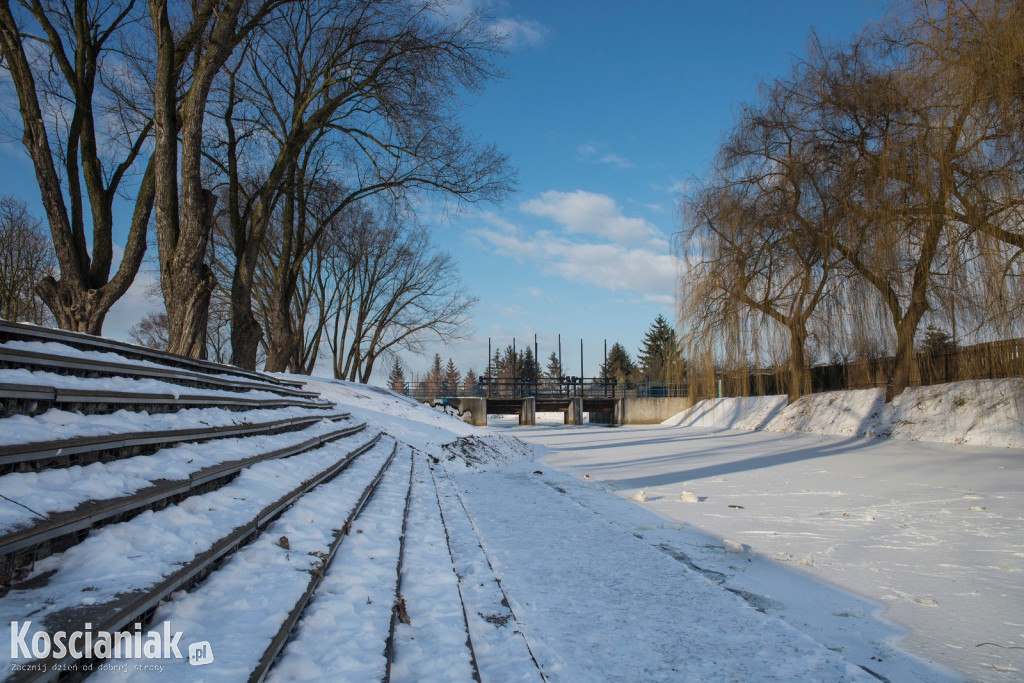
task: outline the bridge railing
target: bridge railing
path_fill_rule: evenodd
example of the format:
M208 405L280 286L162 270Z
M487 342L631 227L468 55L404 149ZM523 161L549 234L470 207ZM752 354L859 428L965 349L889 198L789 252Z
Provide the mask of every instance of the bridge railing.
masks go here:
M418 400L428 400L445 397L523 398L527 397L548 398L596 398L647 397L658 398L688 396L688 385L684 383L620 383L613 379L567 377L558 378L545 378L535 381L516 380L482 377L474 385L451 387L443 382L406 382L397 387L391 382L388 387Z

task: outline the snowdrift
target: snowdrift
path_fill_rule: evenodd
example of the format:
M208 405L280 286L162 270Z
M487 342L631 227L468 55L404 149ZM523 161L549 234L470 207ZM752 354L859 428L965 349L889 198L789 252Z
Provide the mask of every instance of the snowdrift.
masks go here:
M708 399L662 423L668 425L728 429L759 430L839 436L862 436L1014 448L1024 448L1024 378L980 380L909 388L890 404L884 404L884 389L855 390L808 395L787 406L785 396Z
M339 380L331 380L298 375L284 376L303 381L306 389L318 392L320 396L343 407L359 419L373 424L401 441L423 449L430 455L456 469L470 468L476 470L483 470L533 458L535 447L509 436L474 427L439 409L430 407L413 399L386 389Z

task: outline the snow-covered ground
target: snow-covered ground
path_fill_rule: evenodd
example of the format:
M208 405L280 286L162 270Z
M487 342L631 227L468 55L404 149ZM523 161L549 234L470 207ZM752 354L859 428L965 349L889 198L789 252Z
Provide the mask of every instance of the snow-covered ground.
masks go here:
M938 680L944 675L891 649L897 647L969 680L1020 680L1024 667L1024 435L1020 380L966 383L909 390L896 405L884 406L877 391L815 395L789 407L778 397L707 401L659 426L614 428L560 426L560 417L535 428L507 425L507 432L550 449L543 462L578 478L567 494L612 523L677 556L771 615L779 616L850 660L892 680ZM865 438L862 434L885 434L893 438Z
M313 574L323 578L270 677L338 680L379 679L385 665L383 642L393 640L392 680L468 681L475 666L484 680L614 680L1018 680L1024 670L1024 444L1019 383L952 385L892 406L878 405L877 392L818 396L786 409L778 399L708 402L661 425L612 429L587 425L522 427L498 419L482 430L391 392L351 383L301 379L368 429L335 445L254 467L223 488L103 529L79 545L38 562L35 573L54 572L47 582L10 591L0 601L6 620L114 599L127 575L136 587L157 581L201 549L197 538L217 539L280 494L381 431L385 437L338 478L311 491L203 583L164 602L156 616L211 644L217 659L200 673L211 680L243 679ZM180 446L138 459L51 473L0 477L11 513L66 486L87 494L93 473L116 478L118 496L169 467L186 477L199 456L223 460L244 443ZM106 433L110 420L51 414L0 419L0 431L10 443L32 441L49 425L75 433ZM329 567L321 563L369 478L379 469L383 478ZM130 430L173 428L198 421L192 410L177 416L134 414ZM178 660L159 673L132 671L131 679L185 680L198 671ZM389 636L392 606L400 597L408 611ZM44 506L47 512L78 504L76 500ZM781 433L796 427L816 434Z

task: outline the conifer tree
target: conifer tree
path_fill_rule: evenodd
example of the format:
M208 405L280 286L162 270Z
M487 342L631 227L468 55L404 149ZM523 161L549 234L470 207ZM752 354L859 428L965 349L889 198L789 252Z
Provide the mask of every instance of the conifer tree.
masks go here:
M682 375L682 361L679 342L675 331L662 315L658 315L645 335L637 358L640 373L646 382L669 383Z
M439 354L435 354L431 367L428 371L425 378L425 386L428 394L436 396L440 394L442 378L444 371L441 358Z
M471 367L466 373L463 379L462 389L464 394L468 396L474 395L476 391L478 382L478 377L474 370Z
M389 385L392 390L398 393L405 394L407 390L406 385L403 365L399 357L395 356L391 370L389 374Z
M531 347L528 346L520 352L517 373L520 380L527 383L535 383L539 380L540 370L539 365Z
M614 380L621 384L634 381L637 369L633 361L624 346L616 341L609 351L606 363L601 365L601 376L607 380Z
M450 357L441 376L441 390L443 395L450 396L458 392L461 382L461 374L454 362Z
M544 375L548 378L553 379L560 379L564 374L564 370L556 353L553 350L549 356Z

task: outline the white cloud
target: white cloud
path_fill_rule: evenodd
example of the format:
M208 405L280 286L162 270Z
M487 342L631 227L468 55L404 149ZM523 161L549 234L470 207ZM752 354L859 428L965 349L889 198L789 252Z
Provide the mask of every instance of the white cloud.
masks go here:
M600 143L588 142L578 144L576 150L582 161L599 163L612 165L622 168L631 168L636 167L634 163L628 159L616 154L604 151L607 146Z
M529 47L534 47L544 44L549 30L541 23L533 20L522 20L507 18L501 18L492 22L491 28L510 48Z
M565 241L548 242L542 248L550 258L549 268L566 279L589 284L614 291L649 292L663 290L672 291L676 272L675 259L667 253L661 254L643 248L623 250L618 244L576 244Z
M667 193L677 197L684 195L691 187L691 182L686 180L678 180L672 182L666 189Z
M621 168L631 168L635 165L629 160L614 154L606 154L599 158L598 162L615 165Z
M444 0L433 8L436 14L449 20L456 21L464 20L474 13L480 13L488 22L488 26L495 36L509 48L535 47L544 44L550 31L547 26L535 20L496 16L503 7L497 7L493 0Z
M483 216L487 222L498 225L498 229L479 229L472 232L497 254L513 257L518 263L533 262L545 274L611 291L634 293L644 300L662 303L672 303L677 273L677 260L670 252L670 245L657 228L643 219L624 216L615 201L608 196L584 191L566 192L548 191L533 199L522 203L521 208L526 214L553 219L562 229L555 231L542 229L528 230L521 225L508 227L508 221L491 216Z
M577 190L573 192L546 191L538 198L523 202L519 208L526 213L550 218L561 224L567 232L603 237L624 243L646 242L656 238L661 234L653 225L641 218L632 218L624 216L615 201L606 195Z

